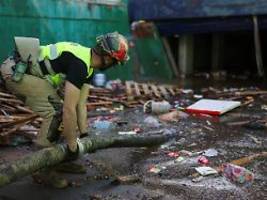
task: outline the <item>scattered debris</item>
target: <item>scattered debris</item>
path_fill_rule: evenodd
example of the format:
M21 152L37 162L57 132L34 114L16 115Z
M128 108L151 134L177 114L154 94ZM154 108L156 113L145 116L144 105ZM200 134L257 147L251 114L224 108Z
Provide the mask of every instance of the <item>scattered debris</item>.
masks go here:
M167 155L170 157L174 157L175 158L179 157L179 153L177 152L169 152Z
M267 112L267 105L262 105L261 108L262 110L266 110Z
M214 169L210 167L205 167L207 166L203 167L196 167L195 170L200 174L203 176L211 175L214 174L218 174L217 170Z
M97 130L109 130L113 128L114 128L114 127L113 123L107 120L96 120L93 125L93 129L94 128Z
M39 116L35 114L28 108L27 108L21 100L17 99L17 97L11 94L4 91L3 91L1 92L0 93L0 110L2 114L1 116L0 114L0 145L7 145L11 142L10 138L11 138L13 134L20 134L30 139L32 139L37 135L42 119L38 117Z
M150 168L149 171L149 172L154 173L159 173L161 171L160 167L156 166L154 166Z
M135 135L138 133L135 131L119 131L118 134L121 135Z
M140 84L133 81L126 81L125 83L127 96L133 98L138 98L149 99L153 98L158 99L169 99L170 96L175 96L175 95L180 93L181 92L180 89L176 88L172 86L167 86L161 85L157 86L154 84L143 84L145 83Z
M261 145L262 143L262 141L261 141L255 137L251 135L248 136L257 144Z
M202 99L203 97L203 95L198 95L196 94L192 96L196 99Z
M157 114L169 112L169 111L171 108L171 107L170 103L166 101L158 102L157 102L150 100L151 101L147 101L144 105L143 109L145 113L153 113Z
M192 179L192 182L196 183L200 182L204 180L204 177L203 176L199 176L197 177Z
M249 164L253 161L257 159L263 158L267 158L267 152L261 152L263 153L258 153L248 156L238 159L232 161L229 163L237 165L242 166Z
M151 127L155 127L156 128L160 126L160 124L158 120L154 117L150 116L149 115L146 119L145 117L144 123L149 126Z
M215 149L211 148L206 150L205 150L202 155L206 156L207 157L216 157L218 155L218 151Z
M185 158L181 156L179 157L174 161L178 162L181 162L185 160Z
M254 174L250 171L246 169L243 167L238 166L233 164L228 163L223 165L223 176L230 180L231 181L235 183L243 184L245 183L249 183L253 182L254 178Z
M160 146L161 149L169 149L170 147L170 146L174 145L176 141L173 139L165 143Z
M265 120L258 120L256 121L252 120L254 121L250 121L247 123L243 124L243 126L249 129L256 130L263 130L267 128L267 125Z
M209 162L209 160L204 156L199 156L197 159L199 164L203 165L207 165Z
M225 88L221 89L213 88L204 88L201 93L195 94L193 90L184 90L169 86L131 82L124 85L120 80L116 80L107 82L106 86L101 88L91 86L90 94L88 97L87 107L92 126L101 132L115 127L118 134L123 135L133 135L141 133L147 136L156 134L163 135L173 135L174 139L163 145L158 149L153 147L153 151L151 154L151 159L144 169L145 173L136 174L152 176L149 172L157 174L158 180L162 180L163 177L170 181L184 181L189 184L203 182L194 186L198 188L205 184L208 187L213 188L212 182L216 179L225 181L222 188L234 185L222 177L207 175L214 175L221 173L230 180L239 184L252 183L254 179L254 174L250 171L242 167L249 164L249 169L262 171L255 167L258 163L253 161L259 158L266 159L267 153L265 152L248 156L229 162L230 159L250 154L251 152L246 149L239 149L241 151L227 150L227 147L219 146L222 138L224 140L226 133L230 136L234 135L236 140L241 134L243 140L258 147L258 150L266 147L266 141L260 131L254 132L249 129L262 130L266 130L266 114L263 113L266 109L266 105L261 105L258 99L265 100L266 96L256 96L259 95L267 95L266 91L250 88ZM14 95L9 97L4 97L0 95L0 133L0 144L14 144L9 140L3 140L7 137L15 134L26 135L33 139L39 129L41 119L37 117L31 119L33 112L24 106ZM221 117L214 116L204 113L190 115L179 109L190 107L196 99L208 100L203 98L217 99L215 101L219 101L228 102L228 100L239 102L243 106L235 112L228 113ZM156 116L144 114L141 107L148 102L162 103L162 100L172 108L177 109L166 109L164 114ZM119 177L116 181L122 184L132 184L140 181L138 176L127 175ZM142 163L148 161L145 159L138 163L134 163L134 171ZM148 150L142 149L137 153L147 155ZM194 168L197 172L195 176L189 176ZM135 112L138 113L138 121L133 118ZM220 119L226 117L227 121L222 123ZM27 120L27 125L18 120ZM226 161L232 164L220 165ZM253 113L254 108L261 113ZM133 111L128 112L128 108L134 108ZM232 129L230 126L236 126L237 130ZM157 110L156 112L146 112L149 113L161 113ZM6 101L8 99L15 100L11 102ZM225 108L223 108L219 114L223 113ZM18 124L24 124L20 127L16 126ZM209 104L208 107L212 106L215 104ZM128 118L128 113L132 116ZM221 192L221 187L217 190Z
M129 175L127 176L117 176L115 182L118 182L120 184L132 184L142 181L139 179L141 178L136 175Z
M188 117L189 116L188 114L181 111L173 110L175 111L172 111L168 113L160 115L159 118L161 121L170 122L176 122L180 119L184 119Z
M240 106L242 104L238 101L231 101L217 100L207 99L204 99L200 100L194 104L186 108L186 111L190 113L201 113L213 115L221 115L235 108Z

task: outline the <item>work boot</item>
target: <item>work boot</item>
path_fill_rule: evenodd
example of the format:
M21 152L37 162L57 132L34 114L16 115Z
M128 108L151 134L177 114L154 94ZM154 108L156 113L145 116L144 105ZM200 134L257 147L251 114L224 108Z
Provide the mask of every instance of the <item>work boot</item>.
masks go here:
M67 187L68 187L69 184L67 180L61 177L55 172L50 172L47 171L43 172L36 172L36 173L32 175L33 181L38 184L43 184L52 186L54 188L59 189L63 189Z
M58 172L66 173L79 174L85 174L86 172L86 167L84 165L73 162L65 162L67 163L58 164L54 169Z

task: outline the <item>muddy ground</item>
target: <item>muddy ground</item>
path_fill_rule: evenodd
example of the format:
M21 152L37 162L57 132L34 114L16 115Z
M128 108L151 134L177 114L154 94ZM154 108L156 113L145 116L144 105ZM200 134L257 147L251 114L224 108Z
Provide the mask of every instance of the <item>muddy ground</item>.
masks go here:
M213 175L197 180L191 175L195 174L194 166L199 166L194 157L185 157L184 162L173 162L176 158L168 156L168 152L179 152L185 150L196 152L212 148L218 150L218 155L214 157L209 157L209 166L219 166L223 163L231 161L235 159L262 152L267 150L266 128L256 121L267 118L266 110L261 106L266 104L267 95L258 95L251 104L240 107L220 117L183 115L174 122L161 122L156 115L144 114L141 107L121 111L110 118L116 126L107 131L91 131L100 134L115 134L119 131L129 131L139 128L139 135L160 134L167 134L172 138L169 142L161 146L150 148L126 148L101 150L83 157L79 162L85 164L88 173L77 175L61 174L72 183L69 188L62 190L54 189L46 185L40 185L33 182L30 176L4 187L0 189L0 199L7 200L42 199L46 200L71 199L79 199L83 200L90 199L145 199L211 199L267 199L267 170L266 159L256 160L245 166L254 173L255 179L253 183L241 184L232 183L221 175ZM26 144L13 147L1 147L0 156L0 162L8 162L19 158L33 151L31 145ZM185 94L171 101L182 106L190 105L197 100ZM135 182L121 184L114 180L116 175L132 175L139 178ZM165 168L155 174L149 170L156 166L163 166L165 163ZM151 124L145 123L148 116L160 121ZM228 123L250 121L251 123L243 125L232 125ZM119 121L125 121L124 123L116 124ZM91 118L91 124L96 118Z

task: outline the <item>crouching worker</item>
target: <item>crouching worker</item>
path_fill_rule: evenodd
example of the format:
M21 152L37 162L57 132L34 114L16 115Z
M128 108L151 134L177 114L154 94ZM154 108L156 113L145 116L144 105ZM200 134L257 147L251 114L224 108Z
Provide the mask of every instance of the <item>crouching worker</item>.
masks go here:
M15 37L15 54L4 61L0 68L1 75L4 81L6 88L20 98L36 113L40 115L43 119L35 144L41 147L47 147L57 142L59 138L59 127L62 121L64 126L62 134L66 142L70 160L74 160L78 158L79 153L79 136L83 136L87 135L87 112L86 105L89 89L89 81L92 76L94 69L104 70L109 68L118 64L124 64L128 59L128 46L127 41L120 33L114 32L97 37L96 46L92 48L87 48L76 43L66 42L61 42L44 46L40 46L39 40L35 38L21 37ZM63 188L67 186L68 182L54 173L52 169L37 173L38 180L42 179L42 174L54 187ZM59 87L65 91L63 100L58 94ZM80 134L76 133L76 127L78 127Z

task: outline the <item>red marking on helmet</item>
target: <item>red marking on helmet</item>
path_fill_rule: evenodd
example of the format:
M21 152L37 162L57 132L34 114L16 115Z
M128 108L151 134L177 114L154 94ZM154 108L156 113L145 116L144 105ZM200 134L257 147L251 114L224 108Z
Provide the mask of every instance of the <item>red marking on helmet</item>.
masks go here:
M124 43L120 43L120 46L118 51L115 51L111 53L111 56L118 60L119 61L124 61L126 58L126 45Z

